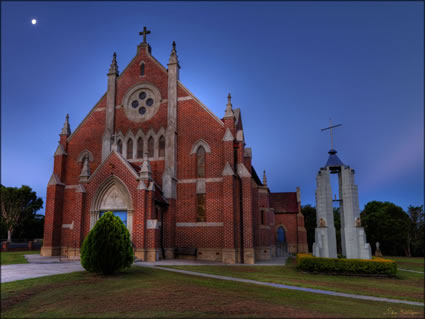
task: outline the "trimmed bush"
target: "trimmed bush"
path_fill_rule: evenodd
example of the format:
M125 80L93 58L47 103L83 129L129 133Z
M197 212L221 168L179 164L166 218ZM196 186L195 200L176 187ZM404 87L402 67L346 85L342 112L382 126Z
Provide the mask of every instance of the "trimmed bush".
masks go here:
M310 254L297 254L297 269L310 272L316 272L338 274L351 274L374 275L395 276L397 272L397 264L393 261L377 257L373 257L369 260L361 259L354 259L322 258L316 257Z
M81 253L81 265L88 271L107 275L112 274L122 268L130 267L134 260L134 254L129 233L127 229L119 217L114 216L112 212L106 212L98 221L85 239L82 246Z

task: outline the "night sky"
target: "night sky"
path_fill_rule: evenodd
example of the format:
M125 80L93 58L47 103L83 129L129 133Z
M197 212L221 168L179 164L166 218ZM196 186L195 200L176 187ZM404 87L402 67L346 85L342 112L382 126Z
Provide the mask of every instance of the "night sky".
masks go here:
M253 149L253 164L260 177L266 169L269 189L273 192L295 191L296 186L300 186L302 203L315 205L315 180L318 170L325 165L330 147L329 131L321 132L321 128L329 126L329 119L342 126L334 130L334 145L341 160L355 169L361 209L371 200L390 201L404 208L424 204L424 2L218 2L158 2L1 2L1 160L1 184L8 186L30 185L45 201L47 183L53 171L53 159L66 113L70 114L71 130L75 129L106 90L108 69L115 50L120 71L131 61L141 40L139 33L146 25L151 32L147 39L153 55L166 67L173 39L177 44L181 82L221 119L224 115L228 92L232 94L233 108L241 108L246 146ZM31 22L34 17L38 22L34 26Z

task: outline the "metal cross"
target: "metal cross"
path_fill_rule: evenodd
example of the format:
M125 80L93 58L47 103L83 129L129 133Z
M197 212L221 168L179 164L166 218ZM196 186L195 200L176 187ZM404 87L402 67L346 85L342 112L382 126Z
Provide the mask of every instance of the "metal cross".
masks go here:
M143 43L146 43L146 35L151 33L151 31L147 30L146 26L144 26L143 32L139 32L139 35L143 35Z
M329 128L330 132L331 144L331 149L333 149L333 140L332 129L343 125L341 124L340 124L332 126L332 122L330 118L330 126L326 128L320 130L323 131L328 130Z

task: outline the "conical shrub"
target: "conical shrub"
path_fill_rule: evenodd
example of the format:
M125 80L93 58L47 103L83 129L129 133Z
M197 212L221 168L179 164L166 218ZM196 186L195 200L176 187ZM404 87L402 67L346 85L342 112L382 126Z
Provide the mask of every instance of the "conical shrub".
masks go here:
M82 246L81 253L81 265L88 271L107 275L112 274L120 269L128 267L134 262L134 253L130 239L130 235L127 229L120 219L111 212L106 212L98 221L85 239Z

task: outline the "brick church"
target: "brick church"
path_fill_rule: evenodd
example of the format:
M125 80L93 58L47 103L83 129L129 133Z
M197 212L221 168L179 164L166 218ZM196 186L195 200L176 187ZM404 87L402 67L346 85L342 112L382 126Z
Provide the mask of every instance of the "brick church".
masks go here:
M145 39L150 32L143 28L143 42L138 45L136 55L120 74L115 52L107 76L107 90L76 129L71 133L68 114L60 136L60 141L54 156L54 168L47 189L44 239L41 254L45 256L58 255L78 258L82 242L104 212L111 211L123 221L129 231L137 259L148 261L154 261L165 258L188 258L250 264L287 253L307 251L306 233L300 207L300 192L271 193L264 173L261 181L252 164L252 149L245 146L244 130L240 108L233 109L229 93L223 118L217 117L179 81L180 67L174 41L166 68L151 55L151 48Z

